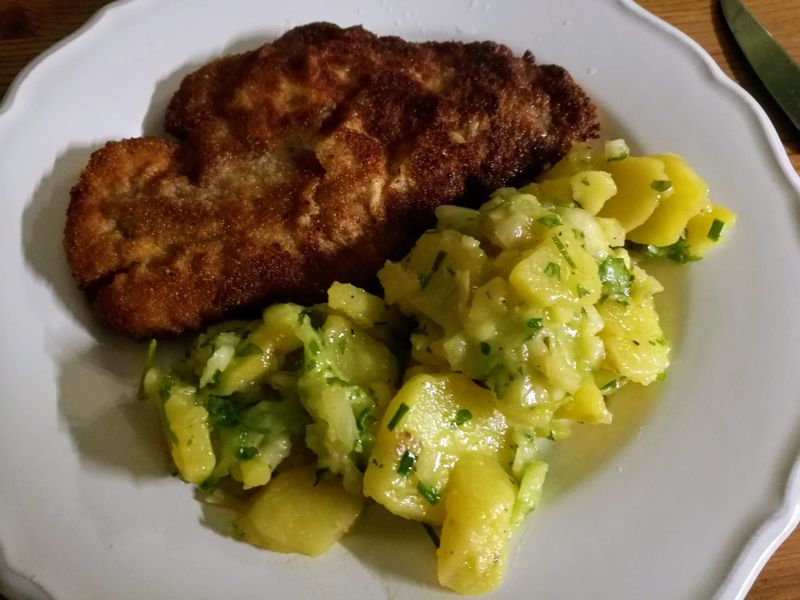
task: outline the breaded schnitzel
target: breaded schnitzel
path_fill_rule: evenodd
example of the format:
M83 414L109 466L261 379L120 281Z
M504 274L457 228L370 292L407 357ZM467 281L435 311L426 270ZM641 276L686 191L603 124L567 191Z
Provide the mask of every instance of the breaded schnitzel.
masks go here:
M595 107L562 67L536 64L530 52L516 58L507 47L493 43L410 43L395 37L378 37L359 27L343 29L331 24L317 23L296 28L254 51L215 60L186 77L167 108L167 131L178 140L141 138L112 142L94 153L72 192L65 233L65 249L74 277L87 292L100 318L117 330L135 337L171 335L194 329L243 309L277 301L315 301L334 280L369 285L386 259L399 259L433 219L433 209L536 174L544 165L560 158L574 141L598 135Z

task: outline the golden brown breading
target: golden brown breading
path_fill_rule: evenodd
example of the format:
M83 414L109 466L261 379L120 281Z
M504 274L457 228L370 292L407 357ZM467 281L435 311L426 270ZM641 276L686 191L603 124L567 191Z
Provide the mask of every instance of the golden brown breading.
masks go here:
M252 52L218 59L186 77L167 109L167 129L178 141L142 138L112 142L95 152L72 192L64 243L74 277L89 295L99 316L115 329L136 337L167 335L195 329L238 310L280 300L311 301L320 298L333 280L370 284L386 259L401 257L431 221L434 206L460 200L532 175L564 154L573 142L598 135L594 105L561 67L536 65L530 52L516 58L507 47L493 43L409 43L395 37L377 37L359 27L345 28L318 23L299 27Z

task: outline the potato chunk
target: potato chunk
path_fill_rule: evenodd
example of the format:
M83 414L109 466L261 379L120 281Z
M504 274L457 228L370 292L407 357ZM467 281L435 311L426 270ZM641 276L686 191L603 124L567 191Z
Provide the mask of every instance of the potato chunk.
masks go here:
M237 518L235 522L248 543L279 552L294 552L312 556L322 555L350 529L361 511L364 501L362 497L351 495L343 489L339 480L317 481L313 465L290 470L275 476L269 484L253 498L248 506Z
M631 157L621 160L607 163L602 169L611 174L617 187L617 193L605 203L599 213L601 217L616 218L627 232L643 224L653 213L661 200L670 194L671 187L662 190L669 180L662 161L652 157Z
M658 246L666 246L675 243L684 231L688 220L708 207L708 186L680 156L673 154L655 155L655 157L663 161L667 177L671 183L674 193L661 202L646 222L630 232L627 237L633 242Z
M661 290L660 284L638 267L633 268L634 279L630 302L620 302L609 300L601 304L598 308L606 327L599 332L606 349L606 360L611 368L621 375L637 383L648 385L657 379L659 375L665 371L669 364L669 346L661 329L653 297L653 293Z
M189 386L174 386L170 391L169 396L163 405L165 424L171 434L169 438L171 455L181 477L189 483L200 484L211 474L216 461L211 441L207 409L195 403L195 390Z
M509 542L513 527L513 511L517 494L517 487L510 477L494 459L485 456L473 455L462 458L453 470L448 486L446 500L446 515L437 552L437 563L438 577L441 584L463 594L481 594L489 591L499 584L505 571Z
M689 254L696 258L702 258L709 249L721 241L733 227L736 221L736 213L721 205L712 204L710 210L702 213L689 220L686 233Z
M444 517L444 503L440 501L453 468L462 455L485 455L494 459L505 448L506 420L496 408L496 400L492 392L477 385L462 374L440 375L417 375L404 384L388 407L379 428L372 456L364 476L364 492L392 512L406 518L441 524Z

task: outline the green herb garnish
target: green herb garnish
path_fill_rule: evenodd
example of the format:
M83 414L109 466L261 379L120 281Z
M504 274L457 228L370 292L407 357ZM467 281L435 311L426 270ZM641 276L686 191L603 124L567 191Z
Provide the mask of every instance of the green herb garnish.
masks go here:
M242 446L237 448L236 455L237 458L243 461L251 460L253 458L258 454L258 448L253 446Z
M658 192L664 192L668 190L672 187L672 182L669 180L653 180L650 185L652 189Z
M230 426L235 425L238 421L238 411L237 407L232 401L227 398L213 394L209 394L206 401L206 406L211 422L216 425L221 425Z
M692 261L699 260L699 258L690 254L690 250L685 238L682 236L674 243L668 246L640 245L632 244L631 247L635 249L640 249L648 258L665 257L682 264Z
M573 260L570 256L563 242L559 239L557 235L553 235L552 239L557 248L559 252L564 258L569 266L576 269L576 265Z
M434 274L437 272L447 255L445 251L439 250L436 255L430 272L426 275L420 275L418 279L421 289L425 289L429 283Z
M609 256L600 263L598 267L598 272L603 288L602 297L611 299L618 302L625 304L631 293L631 284L632 278L630 273L627 268L623 259L617 257Z
M414 468L417 458L415 454L409 451L405 451L400 460L399 464L397 468L397 473L404 476L408 476Z
M543 318L530 318L527 323L527 327L530 331L530 333L535 334L543 328Z
M707 235L708 239L714 241L718 241L724 226L724 222L718 219L714 219L710 227Z
M394 415L389 422L387 426L389 431L393 431L396 426L404 416L410 409L408 405L402 402L398 407Z
M456 414L454 422L456 426L460 426L470 421L472 417L472 413L467 409L460 409Z
M558 264L551 262L547 264L544 270L545 275L549 277L558 277L560 274L560 268Z
M480 343L480 350L483 355L487 355L491 353L491 345L484 341Z
M561 221L557 215L553 214L549 214L541 217L537 219L537 222L542 224L549 228L552 228L560 225Z
M440 492L434 488L428 486L421 482L417 486L417 490L430 504L435 505L440 501L441 497Z

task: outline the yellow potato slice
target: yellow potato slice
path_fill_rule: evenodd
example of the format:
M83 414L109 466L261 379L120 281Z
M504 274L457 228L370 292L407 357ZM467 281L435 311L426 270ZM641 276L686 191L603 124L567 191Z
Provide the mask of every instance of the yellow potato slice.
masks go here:
M340 480L317 480L313 465L290 470L275 476L269 484L253 498L248 506L237 518L235 523L248 543L279 552L293 552L313 556L321 555L348 531L358 516L364 504L363 497L352 495L343 490Z
M709 207L707 183L677 154L662 154L653 157L663 161L667 178L672 182L673 194L663 199L646 222L628 233L627 238L635 243L665 246L675 243L683 233L688 220Z
M617 187L617 193L605 203L598 214L602 217L616 218L627 232L643 224L653 213L661 200L670 194L670 189L659 191L659 182L669 181L662 159L650 157L631 157L621 160L608 162L601 168L611 174Z
M438 577L441 584L462 594L481 594L490 591L500 583L505 571L510 536L513 530L513 512L517 494L517 487L510 477L494 459L484 456L467 456L456 465L451 475L446 498L446 516L441 533L440 546L437 552L437 565Z

